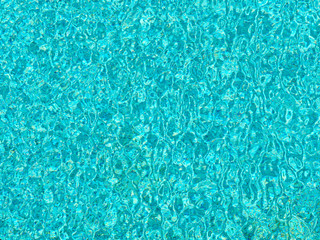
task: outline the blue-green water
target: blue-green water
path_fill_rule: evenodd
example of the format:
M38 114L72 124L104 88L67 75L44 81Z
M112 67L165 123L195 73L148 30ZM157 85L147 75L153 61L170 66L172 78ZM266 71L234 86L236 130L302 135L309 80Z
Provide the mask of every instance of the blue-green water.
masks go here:
M145 1L123 0L40 0L36 1L14 0L2 0L0 6L0 239L72 239L76 240L93 239L162 239L279 240L320 240L320 60L320 2L316 0L294 1L260 0L252 1L230 0L151 0Z

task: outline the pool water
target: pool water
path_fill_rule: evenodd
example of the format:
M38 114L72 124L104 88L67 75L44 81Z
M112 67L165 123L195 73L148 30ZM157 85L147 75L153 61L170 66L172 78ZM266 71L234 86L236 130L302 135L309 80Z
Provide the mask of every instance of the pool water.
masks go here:
M225 0L60 0L2 0L0 7L0 240L47 239L120 239L191 239L244 240L297 239L320 240L320 48L320 1Z

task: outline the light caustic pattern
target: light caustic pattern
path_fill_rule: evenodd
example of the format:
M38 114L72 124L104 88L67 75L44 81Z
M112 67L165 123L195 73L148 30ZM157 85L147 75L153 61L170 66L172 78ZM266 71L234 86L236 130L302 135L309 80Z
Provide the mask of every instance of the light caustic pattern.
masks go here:
M299 239L320 240L320 121L320 64L319 60L320 4L318 0L258 0L254 1L228 0L150 0L146 1L122 0L41 0L35 1L1 0L0 12L0 239L29 239L221 239L240 240Z

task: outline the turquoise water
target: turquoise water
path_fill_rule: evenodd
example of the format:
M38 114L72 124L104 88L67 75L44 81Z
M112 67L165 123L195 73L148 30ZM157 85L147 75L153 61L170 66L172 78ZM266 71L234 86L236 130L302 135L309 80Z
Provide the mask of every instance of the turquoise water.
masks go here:
M1 0L0 8L0 239L72 239L76 240L93 239L203 239L238 240L301 239L320 240L320 121L320 64L319 59L320 1L217 0L177 1L153 0L144 1L124 0L40 0L36 1Z

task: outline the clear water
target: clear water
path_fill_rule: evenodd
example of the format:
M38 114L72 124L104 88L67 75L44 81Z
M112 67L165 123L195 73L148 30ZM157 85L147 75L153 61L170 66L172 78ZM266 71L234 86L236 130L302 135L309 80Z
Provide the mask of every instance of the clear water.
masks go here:
M320 140L320 64L319 59L320 1L226 0L169 1L161 0L136 1L132 0L40 0L36 1L2 0L0 6L0 234L1 240L48 239L221 239L240 240L299 239L320 240Z

